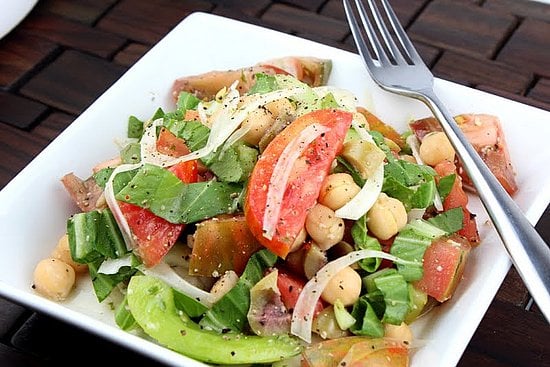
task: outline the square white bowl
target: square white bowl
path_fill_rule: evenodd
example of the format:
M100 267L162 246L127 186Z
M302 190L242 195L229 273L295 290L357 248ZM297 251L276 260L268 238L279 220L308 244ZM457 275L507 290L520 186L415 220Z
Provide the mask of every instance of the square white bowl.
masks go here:
M202 364L117 328L108 304L98 304L88 280L80 280L76 291L67 302L55 303L37 295L31 288L33 270L37 262L49 254L66 228L66 219L77 211L60 183L60 178L69 171L87 178L95 164L118 155L116 140L126 137L127 117L132 114L147 120L159 106L168 111L175 108L169 92L173 80L181 76L248 66L267 59L292 55L326 58L333 60L333 70L328 83L352 91L363 105L402 132L410 119L430 116L429 110L420 102L384 92L372 82L358 55L317 43L256 26L204 13L194 13L186 18L129 70L23 170L0 193L0 241L3 255L0 259L0 294L23 305L76 325L112 341L171 365L202 366ZM478 199L472 195L470 205L478 220L482 245L473 251L465 271L464 278L452 299L411 325L416 337L426 344L414 351L411 366L455 366L497 291L511 264ZM468 113L487 113L499 116L506 134L513 163L516 169L519 189L514 199L533 224L540 218L550 200L550 171L542 169L549 160L550 112L525 105L443 80L436 79L436 91L453 114Z

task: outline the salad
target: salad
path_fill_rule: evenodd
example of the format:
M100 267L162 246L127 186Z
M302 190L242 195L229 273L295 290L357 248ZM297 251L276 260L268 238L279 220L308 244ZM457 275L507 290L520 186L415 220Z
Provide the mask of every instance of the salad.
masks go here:
M62 178L63 185L80 210L67 219L67 230L50 257L37 263L32 287L40 294L61 302L70 296L77 277L90 276L98 301L114 304L114 318L119 328L143 336L184 355L209 364L247 364L321 366L354 365L407 366L416 344L409 325L435 306L451 298L460 281L469 253L480 244L475 215L468 210L468 180L449 142L433 117L410 122L410 130L400 133L360 106L350 91L326 85L331 67L330 61L309 57L285 57L238 70L212 72L178 79L173 83L174 110L158 110L145 121L131 115L128 120L128 137L118 156L94 166L89 178L83 180L71 173ZM509 193L517 190L504 137L497 116L466 114L455 117L467 137Z

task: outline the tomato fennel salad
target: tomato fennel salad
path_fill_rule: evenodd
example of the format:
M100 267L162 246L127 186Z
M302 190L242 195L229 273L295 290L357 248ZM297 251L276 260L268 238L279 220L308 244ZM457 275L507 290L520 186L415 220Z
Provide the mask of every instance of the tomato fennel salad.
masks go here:
M67 230L50 257L37 263L32 287L42 295L61 302L69 296L77 276L90 275L97 300L114 304L114 319L120 328L149 338L161 345L202 362L214 364L250 364L318 366L359 365L408 366L414 342L409 325L438 304L451 298L462 276L469 252L480 243L474 214L468 210L468 180L448 140L433 117L409 122L410 129L402 134L359 105L350 91L326 85L332 62L312 57L283 57L238 70L218 71L176 79L172 88L175 104L172 111L158 110L144 121L132 115L128 121L128 137L118 156L95 166L85 181L68 172L61 181L80 210L67 219ZM479 114L456 115L457 122L509 194L518 190L498 117Z

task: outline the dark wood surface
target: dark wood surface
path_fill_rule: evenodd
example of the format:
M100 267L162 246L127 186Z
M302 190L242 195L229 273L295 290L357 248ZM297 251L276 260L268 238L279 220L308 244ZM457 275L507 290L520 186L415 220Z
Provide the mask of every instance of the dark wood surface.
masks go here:
M0 41L0 189L140 57L186 16L195 11L209 12L287 32L346 50L355 51L340 0L289 0L283 1L197 0L42 0L20 25ZM437 76L550 111L550 6L532 1L512 0L390 0L423 57ZM105 363L119 357L127 364L157 366L155 362L56 320L0 298L0 366L38 366ZM458 366L516 367L521 366L550 366L550 329L516 272L512 267L465 352ZM550 242L550 213L548 208L536 227L546 240Z

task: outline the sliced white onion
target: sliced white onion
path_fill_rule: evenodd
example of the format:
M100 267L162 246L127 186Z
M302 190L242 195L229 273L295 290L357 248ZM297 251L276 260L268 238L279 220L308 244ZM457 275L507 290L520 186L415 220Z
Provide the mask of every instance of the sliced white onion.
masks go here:
M345 219L357 220L366 213L375 203L382 189L384 174L384 163L381 163L376 169L372 176L368 178L359 192L347 203L342 207L335 211L337 217ZM372 137L364 127L354 118L351 124L362 140L373 143L375 142Z
M406 138L407 143L411 149L412 154L418 164L425 165L425 164L421 158L419 152L420 144L418 138L413 133ZM435 209L439 212L443 211L443 206L441 198L438 191L436 189L434 196L433 202Z
M323 291L331 279L344 268L351 265L360 260L368 258L378 258L385 259L402 264L418 264L415 262L407 261L387 253L381 251L369 250L360 250L349 253L335 260L330 262L318 271L316 275L306 283L298 298L293 312L291 324L291 333L296 336L309 343L311 342L312 323L314 316L316 305Z
M136 164L124 164L119 166L114 169L105 186L104 194L107 204L115 219L121 232L128 251L130 251L137 246L127 221L122 212L115 197L113 186L113 182L116 175L120 173L136 169L142 166L141 162Z
M128 266L132 266L132 257L130 253L120 258L114 259L107 259L101 263L100 267L99 267L97 272L103 274L115 274L123 267Z
M268 239L272 239L278 221L279 221L283 198L286 187L295 162L314 140L321 135L329 131L328 127L315 123L313 123L302 130L299 135L292 140L285 148L278 159L273 170L270 180L268 188L265 210L263 220L263 236Z
M313 91L321 98L325 96L330 93L334 96L334 98L340 107L344 110L351 112L356 112L357 102L357 98L353 93L348 90L331 86L321 86L319 87L314 87Z
M206 306L211 307L215 300L214 296L210 293L191 284L177 274L168 264L162 262L151 268L142 266L138 269L146 275L153 276L164 281L173 288L186 295L196 300Z

